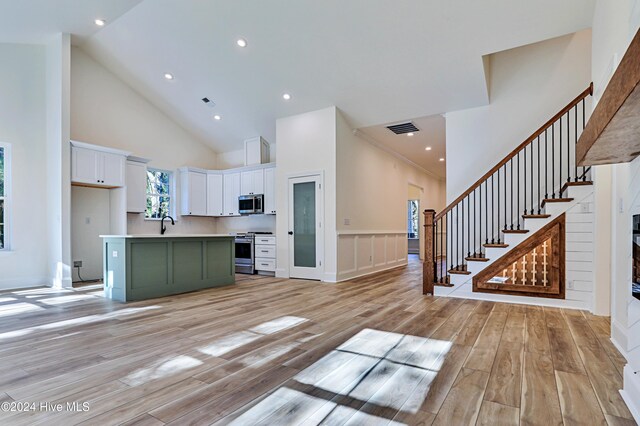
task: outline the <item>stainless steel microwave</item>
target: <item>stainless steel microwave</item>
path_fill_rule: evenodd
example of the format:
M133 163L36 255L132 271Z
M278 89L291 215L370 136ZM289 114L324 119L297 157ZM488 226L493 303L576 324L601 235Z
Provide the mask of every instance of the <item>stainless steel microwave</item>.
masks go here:
M244 215L253 214L263 214L264 210L263 195L259 194L255 195L253 194L251 195L241 195L239 198L239 213Z

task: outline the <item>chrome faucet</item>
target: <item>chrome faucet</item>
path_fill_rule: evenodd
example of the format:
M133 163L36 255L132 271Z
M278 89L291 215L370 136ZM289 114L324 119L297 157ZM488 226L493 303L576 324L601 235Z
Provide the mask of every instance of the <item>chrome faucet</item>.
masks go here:
M171 219L171 224L174 225L175 225L175 221L174 220L171 216L166 215L162 217L161 222L161 235L164 235L166 231L166 226L164 226L164 220L167 219Z

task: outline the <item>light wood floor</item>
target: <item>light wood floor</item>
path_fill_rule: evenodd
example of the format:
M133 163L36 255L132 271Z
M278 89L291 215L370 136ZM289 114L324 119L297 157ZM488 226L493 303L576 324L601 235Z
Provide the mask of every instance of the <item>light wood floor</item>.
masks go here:
M142 425L231 423L240 425L335 424L408 424L413 425L520 424L633 425L630 414L619 394L624 360L609 341L609 319L577 311L423 296L420 290L420 264L414 260L405 268L336 285L297 280L245 277L234 286L125 305L102 299L99 289L88 287L62 293L44 289L0 293L0 402L88 403L89 411L67 411L0 412L0 424L138 424Z

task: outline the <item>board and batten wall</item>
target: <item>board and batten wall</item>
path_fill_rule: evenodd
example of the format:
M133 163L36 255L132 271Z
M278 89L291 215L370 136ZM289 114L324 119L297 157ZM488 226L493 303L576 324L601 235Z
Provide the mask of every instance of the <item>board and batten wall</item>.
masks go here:
M415 197L419 199L421 211L431 208L439 211L445 207L445 182L389 154L355 134L342 113L338 109L337 120L337 189L338 281L344 280L385 270L406 264L408 257L407 227L408 199ZM423 218L420 214L420 239L424 242ZM425 248L421 244L421 257Z
M176 169L185 166L199 167L209 169L216 169L217 154L211 148L191 134L124 82L78 47L73 47L71 54L71 139L128 151L134 155L150 159L149 167L173 171L176 182L175 189L179 188ZM171 226L168 232L185 234L194 233L216 233L215 218L189 217L176 217L176 226ZM143 214L129 214L127 218L128 233L137 234L158 233L160 226L158 222L145 220ZM179 206L179 192L174 205ZM179 208L175 213L179 216Z

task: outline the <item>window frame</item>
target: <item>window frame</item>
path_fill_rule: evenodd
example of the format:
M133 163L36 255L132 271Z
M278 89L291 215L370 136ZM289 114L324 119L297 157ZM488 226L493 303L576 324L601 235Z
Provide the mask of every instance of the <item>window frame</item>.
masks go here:
M0 221L4 227L4 244L2 248L0 248L0 252L7 252L11 251L12 230L11 221L12 199L11 195L12 181L11 165L12 161L11 150L11 144L3 142L0 142L0 147L4 152L4 195L0 197L4 202L3 217Z
M177 200L176 195L175 172L171 170L153 167L147 167L147 172L156 172L167 173L169 176L169 191L167 195L163 195L169 198L169 210L168 215L175 219L173 220L176 221L179 219L176 216L176 204ZM154 218L146 216L146 208L143 216L145 221L161 221L163 218ZM150 196L155 196L147 192L147 185L145 185L145 204L149 197Z

